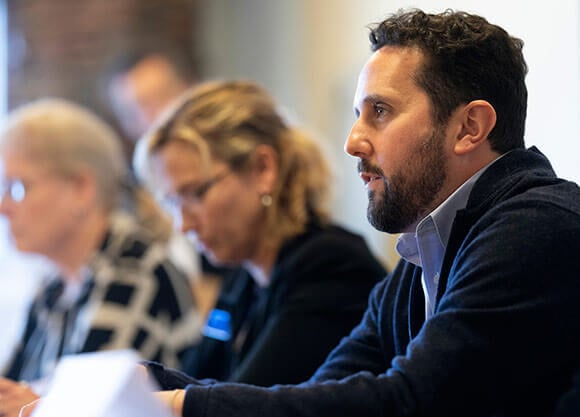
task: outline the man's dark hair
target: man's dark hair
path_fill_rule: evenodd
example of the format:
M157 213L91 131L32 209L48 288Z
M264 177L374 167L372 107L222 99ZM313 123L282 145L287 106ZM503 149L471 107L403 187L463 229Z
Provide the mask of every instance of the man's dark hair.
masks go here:
M527 105L527 89L525 83L527 68L522 51L523 41L510 36L502 27L491 24L482 17L466 13L449 10L439 14L429 14L414 9L407 11L401 11L372 26L369 37L372 51L376 51L384 46L396 46L418 48L425 56L424 64L414 76L418 85L426 91L432 102L435 122L443 124L447 122L452 112L460 105L478 99L486 100L496 109L497 121L488 138L494 151L504 153L512 149L524 147L524 136Z

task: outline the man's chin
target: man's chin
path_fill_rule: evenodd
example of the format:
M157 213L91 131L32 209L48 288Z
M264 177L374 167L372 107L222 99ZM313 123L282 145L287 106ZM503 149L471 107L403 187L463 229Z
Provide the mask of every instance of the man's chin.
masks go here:
M391 216L390 213L387 213L383 210L379 210L369 204L369 208L367 212L367 219L370 225L378 231L390 234L395 234L403 232L406 226L406 225Z

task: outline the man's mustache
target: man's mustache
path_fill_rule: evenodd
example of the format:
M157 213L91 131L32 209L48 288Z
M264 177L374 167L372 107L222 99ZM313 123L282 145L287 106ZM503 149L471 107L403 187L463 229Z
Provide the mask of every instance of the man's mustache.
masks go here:
M376 175L379 176L384 177L384 175L383 170L376 166L373 166L368 160L362 159L360 159L357 163L357 171L359 174L363 172Z

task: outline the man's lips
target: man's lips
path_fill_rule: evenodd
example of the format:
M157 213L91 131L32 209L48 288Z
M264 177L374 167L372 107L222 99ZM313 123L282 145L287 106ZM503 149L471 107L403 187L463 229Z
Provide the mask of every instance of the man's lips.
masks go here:
M377 180L382 180L382 176L381 176L377 174L365 172L362 172L359 174L365 185L367 185L371 182Z

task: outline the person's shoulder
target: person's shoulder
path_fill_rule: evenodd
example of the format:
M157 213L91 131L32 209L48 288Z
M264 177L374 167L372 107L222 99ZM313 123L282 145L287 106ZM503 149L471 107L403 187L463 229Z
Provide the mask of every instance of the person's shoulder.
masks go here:
M287 303L294 308L309 310L313 308L317 311L352 311L366 308L368 297L373 287L387 275L386 269L370 250L362 237L334 224L320 227L309 231L299 245L294 246L293 251L286 252L275 269L272 288L275 288L276 301L271 304L281 306Z
M349 230L344 227L334 223L330 223L310 228L306 233L299 251L307 254L317 250L323 251L329 255L347 255L351 254L366 255L372 256L370 249L362 236Z
M574 182L558 177L554 171L549 160L534 146L529 149L516 149L505 154L486 169L474 186L470 195L468 207L476 210L480 207L495 206L500 206L504 203L531 207L538 206L543 207L543 203L549 203L550 207L580 213L580 187Z
M281 266L287 270L292 270L306 276L316 275L321 279L339 279L339 277L363 280L366 277L372 280L380 279L386 275L386 270L370 249L363 237L335 224L313 226L302 236L296 239L288 250L281 257Z
M137 222L132 216L119 212L112 214L108 240L102 249L102 252L118 259L127 260L133 259L137 260L152 257L162 260L168 257L168 242L154 237L148 230Z
M167 242L155 238L142 226L129 216L124 214L115 214L112 219L108 235L97 257L97 268L103 269L103 265L115 270L117 277L124 276L124 280L143 281L147 279L153 279L185 289L184 285L190 282L185 271L171 259Z
M580 188L573 182L555 177L544 178L540 177L521 177L517 183L511 185L510 189L506 191L501 195L493 200L483 217L489 221L499 221L504 222L506 218L510 218L510 225L532 225L536 229L543 226L551 228L570 229L580 229Z

